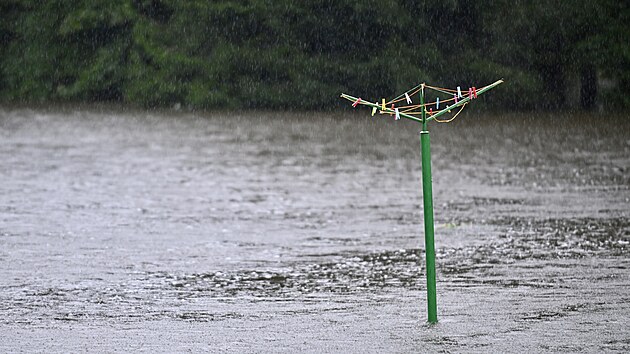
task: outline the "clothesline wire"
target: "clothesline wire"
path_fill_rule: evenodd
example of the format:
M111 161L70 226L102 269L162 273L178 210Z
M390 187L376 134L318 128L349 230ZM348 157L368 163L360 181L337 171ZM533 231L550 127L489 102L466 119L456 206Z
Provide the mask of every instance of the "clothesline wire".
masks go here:
M452 121L462 112L464 108L468 103L466 103L462 105L459 110L454 116L449 119L444 120L440 120L436 118L434 118L435 121L439 123L448 123Z
M405 94L411 97L417 94L421 90L423 85L424 85L424 88L430 89L444 94L451 95L453 94L458 95L461 91L445 88L427 85L426 84L420 84L407 91L393 99L384 104L390 106L388 105L394 104L401 101L406 100ZM449 102L454 101L457 99L454 97L442 100L440 100L440 103L445 102ZM424 104L425 107L434 105L438 102L436 101L432 102L428 102ZM405 109L411 106L399 106L398 109ZM414 105L414 108L419 108L421 105Z
M447 110L450 114L449 103L453 101L458 102L458 97L462 99L465 97L461 94L461 89L451 89L427 85L425 83L421 83L403 93L390 101L383 103L388 106L389 106L393 109L395 103L403 101L409 102L410 98L414 96L423 89L427 89L451 96L450 98L439 100L439 95L435 102L427 102L423 104L413 104L395 107L398 111L398 112L410 115L421 115L423 106L425 110L429 106L436 105L436 112ZM459 109L451 118L442 120L434 118L435 121L441 123L448 123L453 121L463 110L467 103L464 103ZM446 107L440 110L438 107L438 102L446 104ZM381 110L380 114L386 114L393 115L397 113L390 111L385 112ZM432 108L431 111L427 111L428 116L433 116ZM472 89L469 89L468 94L470 94ZM481 90L486 87L482 87ZM420 111L415 110L420 109Z

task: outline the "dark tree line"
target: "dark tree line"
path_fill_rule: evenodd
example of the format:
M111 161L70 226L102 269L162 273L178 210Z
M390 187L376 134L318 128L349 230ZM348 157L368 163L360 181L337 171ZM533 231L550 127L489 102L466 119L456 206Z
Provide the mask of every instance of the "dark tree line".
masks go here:
M196 0L5 0L0 3L0 100L7 102L72 101L116 101L147 106L169 106L175 104L198 108L273 108L322 109L343 103L338 98L340 91L374 97L389 96L423 81L444 86L480 86L503 77L507 83L483 101L490 106L511 109L617 108L630 106L630 7L627 2L615 0L540 1L498 0L487 2L467 0L322 0L302 1L284 0L218 1Z

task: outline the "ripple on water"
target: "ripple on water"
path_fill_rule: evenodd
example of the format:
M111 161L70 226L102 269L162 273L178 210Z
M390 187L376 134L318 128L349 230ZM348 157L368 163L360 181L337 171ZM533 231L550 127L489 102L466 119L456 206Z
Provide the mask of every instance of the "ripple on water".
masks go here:
M2 307L6 315L3 322L38 321L48 318L60 321L81 321L99 318L110 318L127 321L166 318L185 320L213 321L241 316L233 311L221 312L186 311L182 304L198 299L218 299L255 298L276 301L328 294L344 296L370 296L376 293L393 289L424 290L423 249L402 249L364 254L348 253L335 255L335 261L303 262L298 261L275 268L268 267L199 273L141 272L127 282L112 285L101 279L94 279L89 287L49 287L36 289L13 287L4 289ZM439 249L437 266L441 284L449 289L477 287L517 288L521 287L562 289L570 286L571 277L557 278L552 274L565 274L567 268L581 267L579 260L591 257L617 257L629 251L630 228L628 221L623 219L599 220L554 220L528 221L515 219L507 222L506 233L495 242L464 247ZM523 314L522 320L541 320L551 318L580 308L568 308L561 311ZM607 274L596 281L623 281L618 274ZM628 262L617 262L615 267L622 271L628 268ZM531 271L546 268L546 274Z

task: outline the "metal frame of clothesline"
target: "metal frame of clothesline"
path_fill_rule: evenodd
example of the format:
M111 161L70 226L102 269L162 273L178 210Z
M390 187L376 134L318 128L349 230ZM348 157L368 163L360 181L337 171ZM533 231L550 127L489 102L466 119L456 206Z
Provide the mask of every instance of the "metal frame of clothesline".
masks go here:
M363 104L372 108L372 117L377 112L394 116L396 120L404 118L422 123L422 130L420 134L421 146L421 158L424 216L427 292L428 323L437 323L437 306L434 235L434 222L430 146L430 138L427 123L433 120L440 122L449 122L459 115L465 106L480 95L503 83L502 79L479 89L475 87L469 88L467 94L463 94L459 85L456 90L430 86L422 83L391 100L387 102L383 98L380 104L341 93L341 97L353 102L353 108ZM438 92L436 101L425 103L425 89L430 89ZM460 110L447 120L438 120L440 116L451 113L456 109ZM420 104L414 105L411 98L417 94L420 94ZM396 107L396 103L405 101L404 105ZM440 102L440 95L448 97ZM441 102L444 108L439 109ZM437 109L434 113L433 106Z

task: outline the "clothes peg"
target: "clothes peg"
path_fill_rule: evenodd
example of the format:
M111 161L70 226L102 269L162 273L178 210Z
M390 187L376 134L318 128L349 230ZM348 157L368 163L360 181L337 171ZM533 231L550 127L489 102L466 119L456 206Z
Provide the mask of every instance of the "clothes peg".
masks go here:
M395 108L395 120L397 120L401 119L400 116L399 109L397 108Z
M447 105L446 108L448 111L448 113L451 113L451 110L449 109L449 105Z
M476 87L472 87L473 94L474 98L477 98L477 94Z
M381 110L384 111L385 111L386 107L385 106L385 100L383 97L382 101L382 105L381 108L382 106Z
M468 97L471 101L473 98L472 88L469 88L468 93Z
M458 86L457 89L457 95L459 98L463 98L460 86Z
M454 94L454 99L456 105L458 103L458 99L457 95Z
M404 93L407 103L410 104L412 103L412 101L408 94L408 93L405 92L405 95Z
M433 108L430 108L429 111L429 115L432 115L433 113Z
M436 109L439 109L439 106L440 100L438 96L436 99Z
M371 116L374 116L377 110L377 107L373 106L375 107L372 107L372 111Z
M352 105L354 107L355 107L360 103L361 99L362 98L358 98Z

